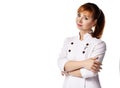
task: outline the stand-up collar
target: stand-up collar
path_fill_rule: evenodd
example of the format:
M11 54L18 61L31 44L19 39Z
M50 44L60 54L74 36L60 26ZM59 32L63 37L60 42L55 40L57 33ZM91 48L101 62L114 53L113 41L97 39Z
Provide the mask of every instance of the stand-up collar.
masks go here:
M85 35L84 33L83 40L81 40L82 41L92 37L90 33L86 33ZM79 41L80 39L80 31L79 33L79 37L78 35Z

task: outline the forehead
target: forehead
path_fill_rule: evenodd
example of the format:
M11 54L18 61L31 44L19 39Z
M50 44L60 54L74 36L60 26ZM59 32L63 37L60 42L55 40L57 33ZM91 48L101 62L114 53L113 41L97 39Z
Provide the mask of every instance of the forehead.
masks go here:
M88 17L92 17L92 13L88 11L82 11L78 13L81 14L82 14Z
M88 5L84 5L80 7L79 7L77 12L80 13L81 13L85 14L89 16L93 16L94 12L94 10Z

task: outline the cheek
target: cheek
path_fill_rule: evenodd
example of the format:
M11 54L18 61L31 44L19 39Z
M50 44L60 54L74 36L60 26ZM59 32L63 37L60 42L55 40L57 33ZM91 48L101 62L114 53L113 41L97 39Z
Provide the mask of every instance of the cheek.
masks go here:
M86 26L91 26L93 24L89 23L86 23Z
M91 22L85 22L85 25L91 27L93 26L93 23Z
M77 19L76 17L75 22L78 23L78 18Z

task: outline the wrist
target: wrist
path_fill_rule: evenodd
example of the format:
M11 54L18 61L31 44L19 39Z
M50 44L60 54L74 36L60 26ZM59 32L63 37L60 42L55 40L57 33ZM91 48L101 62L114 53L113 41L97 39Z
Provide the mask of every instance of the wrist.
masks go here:
M79 62L81 62L81 67L84 68L86 63L85 64L85 60Z

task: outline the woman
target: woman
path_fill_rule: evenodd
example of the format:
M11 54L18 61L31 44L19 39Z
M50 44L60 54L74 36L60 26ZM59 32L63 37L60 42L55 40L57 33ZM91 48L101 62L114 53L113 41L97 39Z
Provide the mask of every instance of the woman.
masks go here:
M65 79L64 83L63 88L101 88L98 76L98 72L100 71L101 67L101 63L103 59L105 54L106 48L105 42L101 40L100 39L102 35L105 22L105 18L103 12L96 4L92 3L85 3L79 7L77 13L76 22L77 26L80 31L78 36L75 36L67 38L66 39L64 43L64 45L58 59L58 65L62 73L62 75L65 75Z

